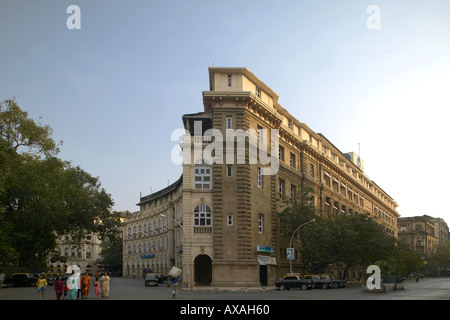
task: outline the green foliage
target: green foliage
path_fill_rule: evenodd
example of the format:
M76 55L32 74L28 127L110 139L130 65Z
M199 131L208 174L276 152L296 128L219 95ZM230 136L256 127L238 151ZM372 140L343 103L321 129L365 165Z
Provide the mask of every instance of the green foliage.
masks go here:
M59 150L53 139L51 138L52 130L49 125L42 125L29 118L27 112L21 110L14 100L6 100L2 103L0 103L0 138L6 145L6 147L18 152L20 148L24 148L28 154L43 154L47 155L52 154L56 154Z
M111 197L101 186L98 178L93 177L79 167L74 167L69 163L54 157L58 150L50 135L52 131L49 126L42 126L27 118L27 113L22 111L12 100L7 100L1 105L0 112L0 228L0 264L33 267L43 266L56 247L56 235L69 234L81 241L87 233L96 232L103 238L115 235L120 224L119 217L110 210L113 204Z
M102 243L102 248L101 253L102 259L101 264L108 265L110 270L118 271L122 271L123 259L123 245L120 231L115 238L113 237L108 241Z
M419 253L411 249L402 243L398 243L395 247L391 255L387 256L384 260L377 261L374 263L380 267L381 273L383 275L401 275L405 276L411 272L418 272L424 267L423 261Z
M296 244L307 272L323 272L329 264L338 263L344 263L346 267L345 273L351 267L364 267L384 260L384 272L399 272L403 273L407 270L414 270L417 266L417 256L410 250L401 245L397 244L396 239L385 234L378 223L372 220L369 216L364 214L354 215L342 215L326 218L322 218L315 214L315 210L309 204L308 196L311 190L306 190L302 200L298 203L285 203L285 208L279 217L285 229L289 230L289 225L293 230L304 222L316 218L315 223L310 224L303 228L301 234L301 241Z
M450 271L450 241L446 241L437 245L436 249L428 260L428 272L436 276L449 276L450 274L449 269Z

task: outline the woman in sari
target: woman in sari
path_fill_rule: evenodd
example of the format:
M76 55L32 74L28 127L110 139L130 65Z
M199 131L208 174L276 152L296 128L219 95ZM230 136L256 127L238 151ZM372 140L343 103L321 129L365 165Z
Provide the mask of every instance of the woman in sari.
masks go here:
M83 279L84 284L83 289L83 295L84 299L86 299L88 295L91 282L91 278L87 272L86 273Z
M108 274L105 273L102 277L101 279L102 297L107 298L109 297L109 287L111 279L110 278L108 275Z

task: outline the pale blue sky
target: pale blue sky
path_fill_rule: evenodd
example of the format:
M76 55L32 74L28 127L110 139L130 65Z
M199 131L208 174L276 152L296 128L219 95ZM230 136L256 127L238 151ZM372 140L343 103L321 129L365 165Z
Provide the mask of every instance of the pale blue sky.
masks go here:
M279 95L279 103L299 120L324 135L343 152L358 151L359 142L366 174L400 204L398 210L402 216L429 214L450 221L450 211L445 201L448 197L450 174L445 165L450 159L448 126L445 112L450 103L450 1L440 1L269 1L253 0L231 1L154 1L44 0L40 1L2 0L0 4L0 100L12 98L35 119L39 117L54 129L54 139L64 141L60 157L82 167L101 181L116 203L115 209L135 211L140 192L145 195L156 191L179 178L182 169L171 162L171 150L177 144L170 140L172 131L182 127L181 115L203 111L202 92L209 89L207 66L246 67ZM70 30L66 27L67 7L74 4L81 8L81 30ZM367 29L368 5L380 6L381 30Z

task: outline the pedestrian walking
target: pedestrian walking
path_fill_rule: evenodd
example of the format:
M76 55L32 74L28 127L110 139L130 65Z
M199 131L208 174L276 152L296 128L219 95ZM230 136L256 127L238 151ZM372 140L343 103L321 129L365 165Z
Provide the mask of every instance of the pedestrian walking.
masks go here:
M56 299L59 300L60 300L62 295L64 291L64 284L62 280L61 276L58 276L58 278L55 282L54 285L54 289L56 293Z
M43 300L44 293L48 284L47 283L46 279L45 279L43 274L41 274L39 279L36 284L37 288L37 292L38 292L40 296L40 300Z
M0 290L3 286L3 284L5 277L5 273L4 275L3 271L0 271Z
M84 283L83 290L83 298L86 299L89 293L90 286L92 283L92 282L91 278L87 272L86 273L83 279L83 285Z
M171 277L172 289L173 298L176 298L178 286L179 277L181 276L176 276L178 277Z
M109 287L111 279L106 272L102 277L101 280L102 293L102 297L107 298L109 297Z
M67 282L64 282L64 294L62 300L67 300L68 298L68 289Z
M95 298L98 299L100 294L100 282L98 277L96 277L94 284L94 288Z
M77 294L77 299L83 298L83 289L85 284L84 283L84 275L83 275L78 279L79 281L78 291Z
M79 284L79 276L73 269L72 274L67 280L68 292L68 298L71 300L75 300L77 296Z

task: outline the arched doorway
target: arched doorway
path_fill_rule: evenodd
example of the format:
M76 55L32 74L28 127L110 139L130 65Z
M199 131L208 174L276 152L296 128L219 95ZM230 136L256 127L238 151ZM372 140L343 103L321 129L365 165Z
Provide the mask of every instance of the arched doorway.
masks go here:
M211 258L207 255L205 254L201 254L196 257L194 261L194 280L196 285L199 286L209 286L212 280L212 262Z

